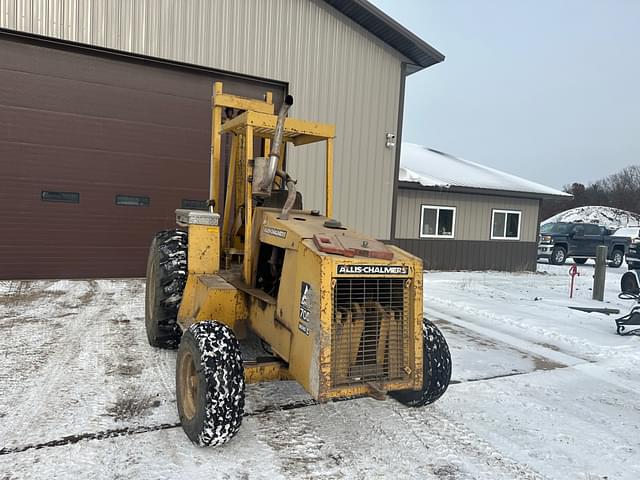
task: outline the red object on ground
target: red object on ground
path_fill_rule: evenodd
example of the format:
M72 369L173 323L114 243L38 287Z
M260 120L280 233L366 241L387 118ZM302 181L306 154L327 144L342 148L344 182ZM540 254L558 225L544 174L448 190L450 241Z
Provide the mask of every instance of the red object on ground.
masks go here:
M571 275L570 290L570 298L573 298L574 282L576 276L580 276L580 274L577 269L577 264L575 264L570 267L569 272L570 277Z

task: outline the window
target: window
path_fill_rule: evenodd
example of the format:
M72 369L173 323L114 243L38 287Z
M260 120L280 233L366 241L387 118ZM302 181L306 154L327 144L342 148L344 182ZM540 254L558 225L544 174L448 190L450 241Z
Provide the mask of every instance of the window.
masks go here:
M584 235L597 236L599 236L603 234L601 227L597 225L593 224L585 224L584 227Z
M521 211L502 210L493 210L492 217L492 222L491 239L519 240L520 234L520 227Z
M206 210L208 209L207 205L207 201L203 200L195 200L183 199L181 203L181 208L186 209Z
M585 233L585 229L583 225L578 225L573 228L572 232L574 235L575 236L584 236Z
M122 195L116 195L116 205L129 206L149 206L150 201L148 196L144 196Z
M422 211L420 237L440 237L453 238L454 236L456 207L445 207L422 205Z
M69 192L47 191L41 191L41 197L42 201L52 202L73 203L79 203L80 199L80 194L77 192Z
M570 233L571 229L571 224L567 223L550 223L548 224L541 225L540 229L540 233L545 234L557 234L566 235Z

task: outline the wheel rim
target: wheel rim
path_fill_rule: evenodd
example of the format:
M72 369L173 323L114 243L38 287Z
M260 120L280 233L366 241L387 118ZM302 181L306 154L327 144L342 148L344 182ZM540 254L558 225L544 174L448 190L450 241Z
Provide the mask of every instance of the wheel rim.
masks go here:
M191 420L195 416L199 386L198 378L192 354L189 352L185 352L180 361L180 383L179 387L183 413L187 419Z
M559 249L556 253L556 262L561 263L564 259L564 254L563 250Z
M621 256L620 252L616 252L614 256L614 263L617 265L622 263L622 254Z

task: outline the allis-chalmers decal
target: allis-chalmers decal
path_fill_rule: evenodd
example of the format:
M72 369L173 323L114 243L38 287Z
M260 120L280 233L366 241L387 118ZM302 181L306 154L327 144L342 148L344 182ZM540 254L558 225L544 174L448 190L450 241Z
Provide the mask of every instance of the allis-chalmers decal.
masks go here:
M409 267L402 265L363 265L349 264L345 265L343 264L337 266L337 274L347 274L370 275L408 275L409 271Z
M285 239L287 235L287 231L271 227L264 227L263 230L264 233L270 235L280 238Z

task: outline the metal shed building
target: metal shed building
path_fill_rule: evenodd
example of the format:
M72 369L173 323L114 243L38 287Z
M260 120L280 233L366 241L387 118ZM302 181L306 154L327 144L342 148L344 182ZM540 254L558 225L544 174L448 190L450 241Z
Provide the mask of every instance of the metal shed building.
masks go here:
M95 277L142 275L151 233L172 224L174 208L207 198L210 138L210 97L214 81L222 80L228 92L259 98L270 89L276 102L287 92L297 97L291 116L336 124L334 209L336 218L380 239L390 240L395 181L399 160L396 149L385 146L387 133L401 137L404 78L409 74L444 60L441 54L364 0L0 0L0 214L3 219L3 234L0 240L0 278ZM322 208L323 190L315 179L324 177L321 149L305 148L304 161L294 148L288 152L288 168L297 179L307 208Z
M419 145L403 143L401 155L397 209L394 222L394 243L422 258L426 270L474 270L535 271L536 267L540 204L544 199L571 196L564 192L494 169Z

